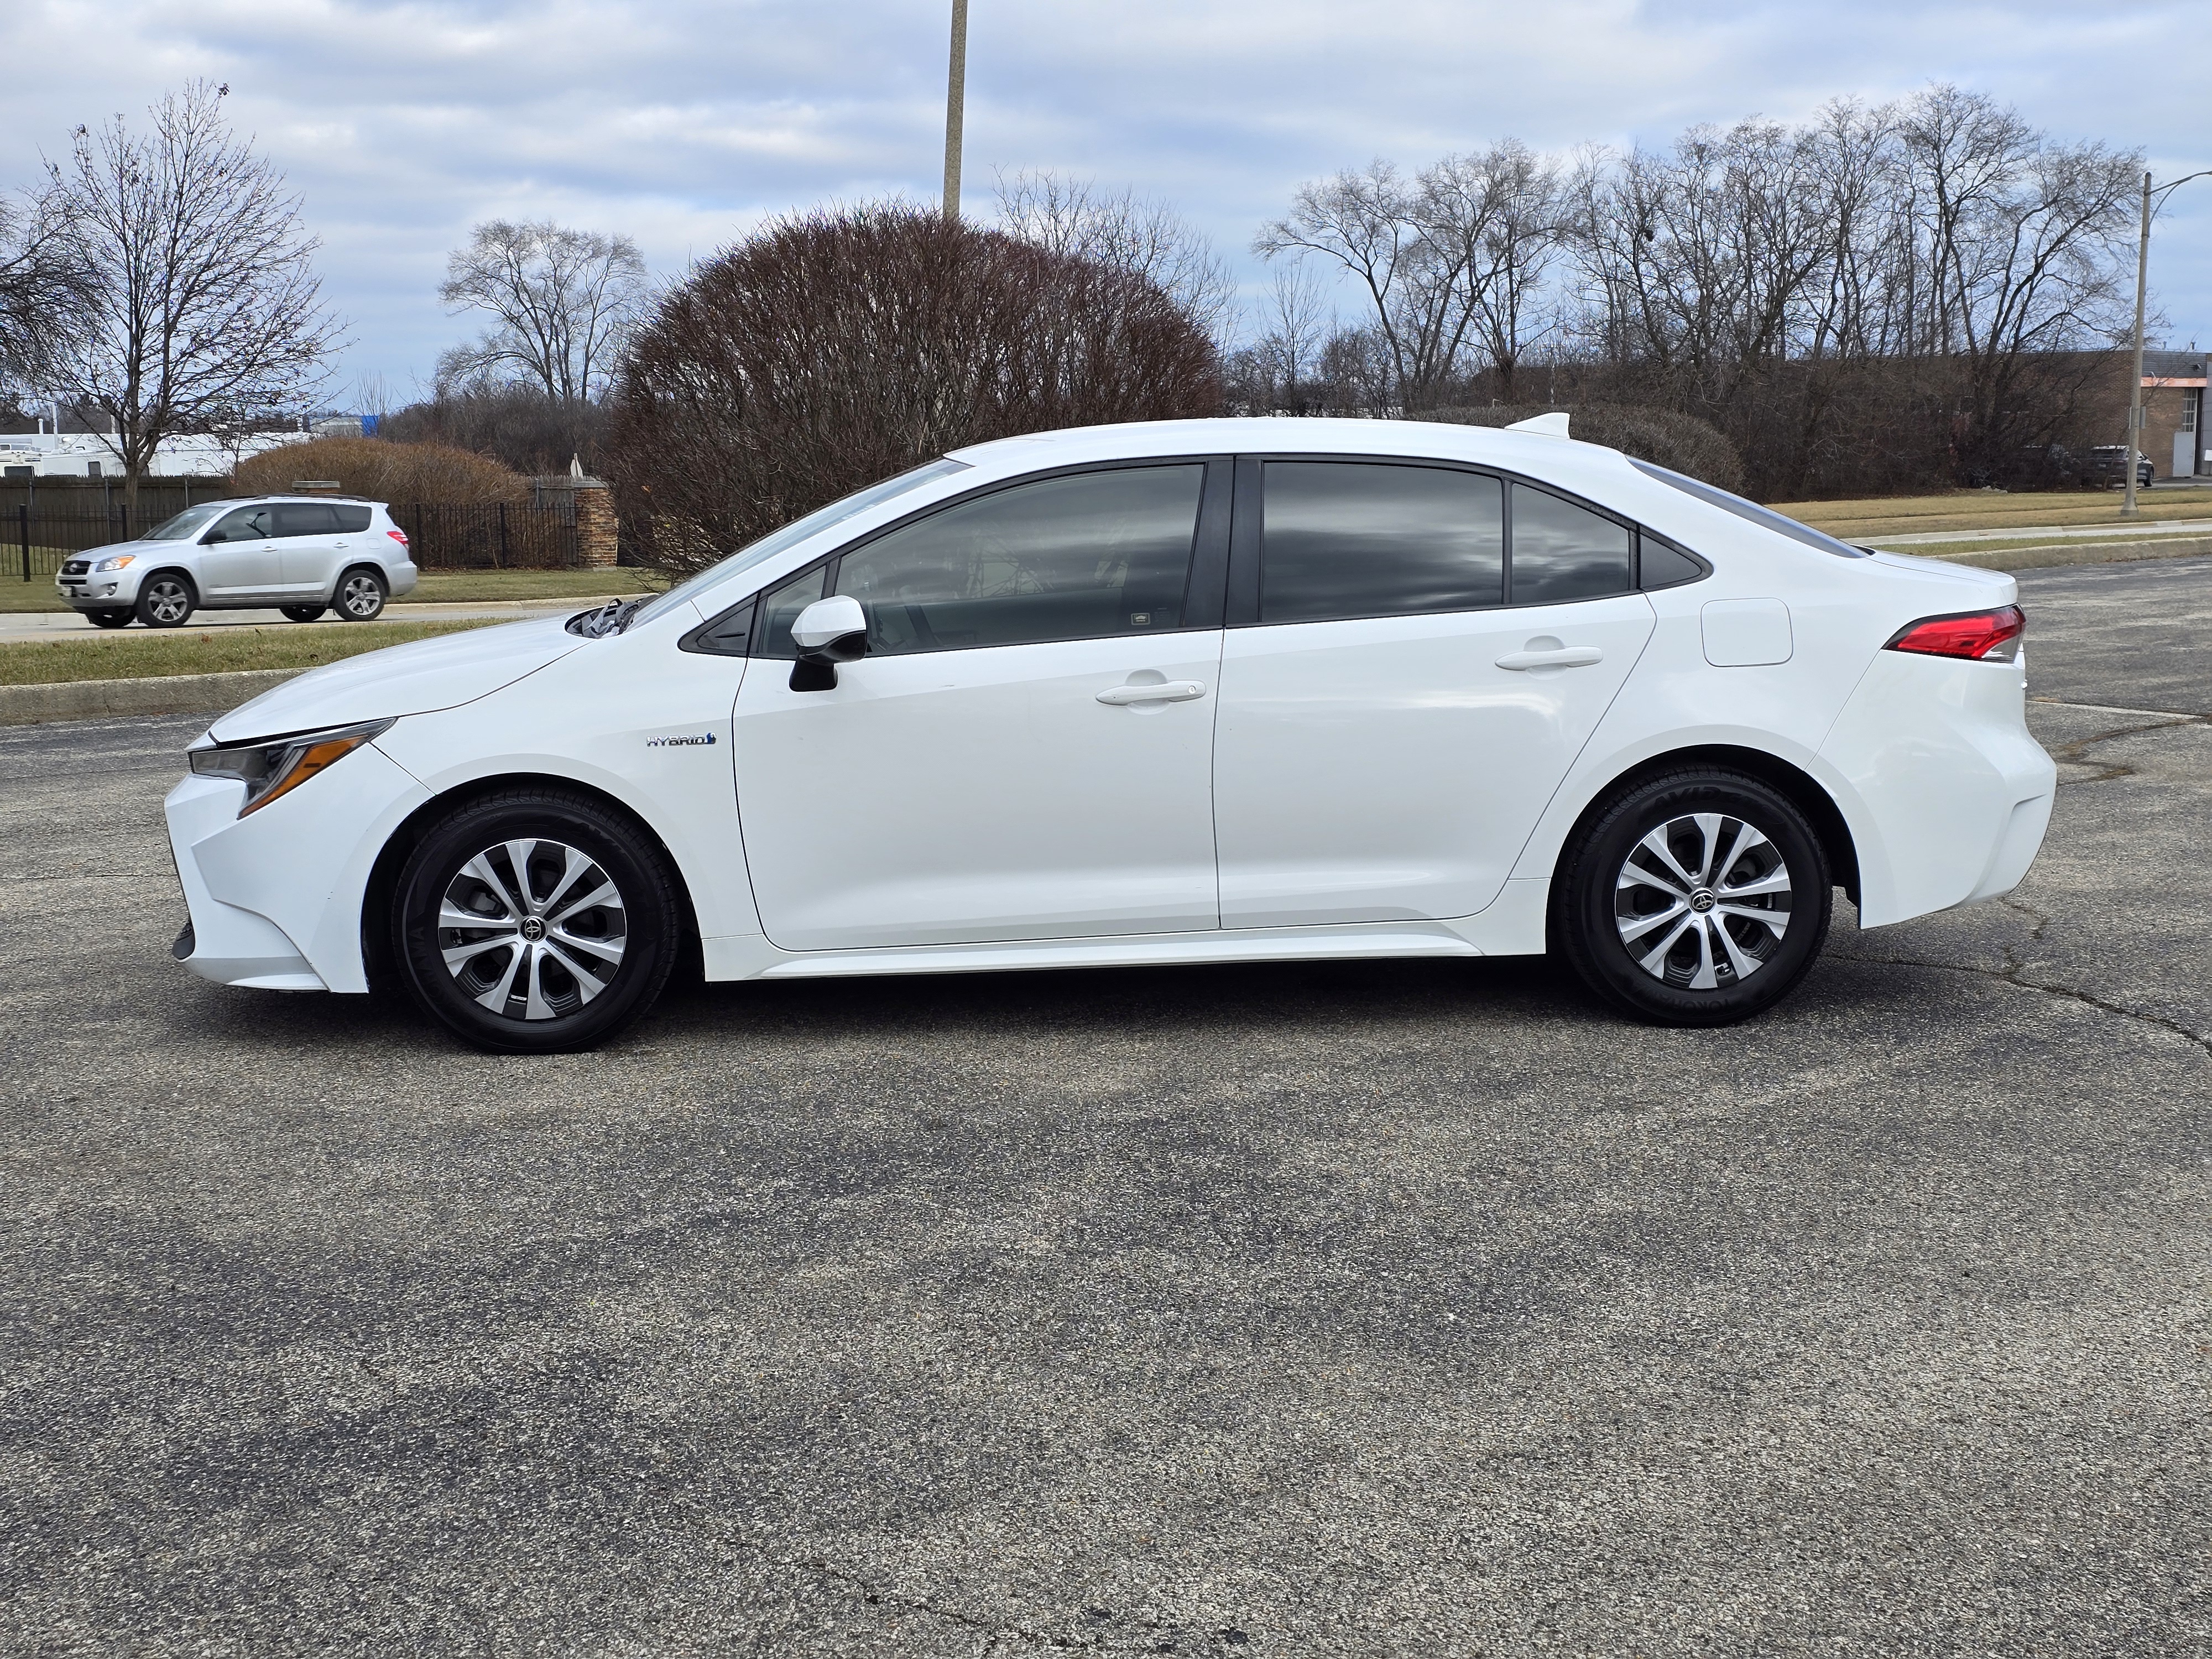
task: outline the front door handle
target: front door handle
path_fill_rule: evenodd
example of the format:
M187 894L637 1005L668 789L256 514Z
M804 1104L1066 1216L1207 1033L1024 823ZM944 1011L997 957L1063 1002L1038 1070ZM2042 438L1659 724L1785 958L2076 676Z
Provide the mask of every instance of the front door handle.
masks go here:
M1545 668L1559 668L1593 665L1603 661L1603 652L1599 647L1582 646L1541 650L1526 650L1510 653L1497 659L1496 665L1501 669L1520 672Z
M1127 684L1113 687L1097 693L1096 700L1101 703L1114 706L1124 706L1140 703L1178 702L1195 699L1204 696L1207 688L1202 682L1185 681L1146 684Z

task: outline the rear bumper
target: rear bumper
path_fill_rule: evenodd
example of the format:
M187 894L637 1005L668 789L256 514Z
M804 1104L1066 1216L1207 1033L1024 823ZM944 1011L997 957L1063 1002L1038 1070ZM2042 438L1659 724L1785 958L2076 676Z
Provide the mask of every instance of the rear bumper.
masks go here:
M1861 924L1881 925L2008 893L2027 874L2047 828L2056 783L2056 765L2026 728L2024 665L1935 658L1880 651L1822 745L1820 754L1856 797L1854 830L1861 856Z

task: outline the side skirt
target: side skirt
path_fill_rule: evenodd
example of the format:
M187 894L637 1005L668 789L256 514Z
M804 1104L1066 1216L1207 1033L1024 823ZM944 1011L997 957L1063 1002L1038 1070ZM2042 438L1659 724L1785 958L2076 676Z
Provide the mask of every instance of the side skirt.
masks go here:
M1292 928L1249 929L871 950L790 952L779 950L760 934L702 939L706 979L723 981L1085 968L1413 957L1455 957L1542 953L1547 881L1511 881L1496 902L1476 916L1453 921L1401 921Z

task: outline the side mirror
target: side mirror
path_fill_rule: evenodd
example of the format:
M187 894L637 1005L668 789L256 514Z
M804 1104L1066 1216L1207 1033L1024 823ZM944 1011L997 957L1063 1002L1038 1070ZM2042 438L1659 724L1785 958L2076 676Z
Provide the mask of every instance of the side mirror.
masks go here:
M836 665L864 656L867 649L866 614L859 602L848 594L816 600L801 611L793 625L792 636L799 653L789 684L796 691L826 690L837 685Z

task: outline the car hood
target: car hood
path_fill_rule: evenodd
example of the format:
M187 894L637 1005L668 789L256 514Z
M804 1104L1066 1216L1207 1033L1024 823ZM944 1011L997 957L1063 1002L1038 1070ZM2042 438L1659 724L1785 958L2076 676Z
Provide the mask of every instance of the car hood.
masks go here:
M454 708L506 687L587 643L565 630L565 617L551 617L478 629L387 647L308 671L224 715L211 726L210 735L219 744Z

